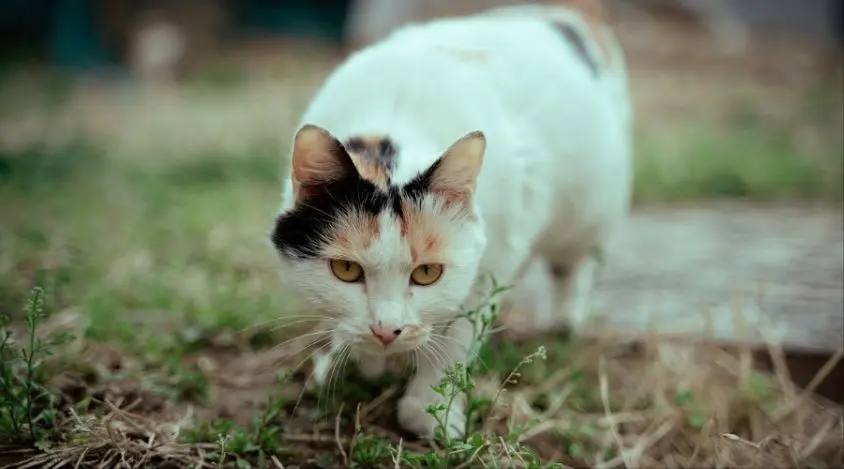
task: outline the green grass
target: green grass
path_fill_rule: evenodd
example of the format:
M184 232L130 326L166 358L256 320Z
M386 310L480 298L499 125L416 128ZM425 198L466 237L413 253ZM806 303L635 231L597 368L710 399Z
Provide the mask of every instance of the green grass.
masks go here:
M557 337L521 343L501 342L482 350L478 367L450 375L451 388L469 395L475 428L500 411L510 397L525 397L531 415L545 415L543 422L526 419L495 423L489 433L475 433L465 441L441 441L434 447L400 434L389 413L360 416L356 410L390 389L400 389L401 379L368 384L356 379L353 365L348 368L343 385L330 392L299 390L305 375L286 376L288 365L270 370L277 378L251 381L240 391L221 383L294 333L280 318L297 313L301 308L280 292L273 253L265 240L278 203L288 120L268 135L193 135L189 124L182 131L187 139L230 137L242 143L235 151L219 150L213 145L170 145L179 138L162 143L153 131L133 140L138 148L125 148L123 141L83 130L57 142L46 133L25 144L0 144L0 314L9 317L3 337L0 429L4 442L52 447L69 460L106 458L114 448L139 450L150 435L163 439L151 463L160 464L170 455L177 465L201 460L218 467L271 467L277 461L302 467L389 467L398 459L403 467L478 467L480 459L506 455L524 460L524 467L544 467L537 455L574 465L620 456L601 421L605 405L614 411L672 406L685 413L684 427L702 431L704 417L716 411L700 404L708 399L698 388L669 389L666 403L645 395L629 400L621 392L602 398L593 346ZM642 134L637 161L636 199L645 202L734 197L757 199L810 198L841 203L841 154L835 140L811 151L777 127L752 116L731 126L731 130L691 128L670 138L656 134ZM105 415L143 428L119 444L105 445L86 456L74 452L106 440ZM771 391L765 377L754 378L733 397L752 412L769 404ZM110 406L116 398L124 407L141 398L139 413L149 420L140 424ZM519 440L521 435L551 421L535 449ZM198 409L194 419L173 430L172 424L189 409ZM560 384L550 390L541 387L561 369ZM230 108L221 104L220 119L239 104L236 95ZM219 91L235 93L241 84L230 84ZM502 382L509 390L495 403ZM530 355L544 344L543 359ZM258 403L248 390L262 392ZM67 342L68 331L78 338Z
M737 113L725 126L692 125L668 136L655 132L640 132L637 136L637 149L635 171L635 199L641 203L656 202L691 201L703 199L741 199L765 202L789 200L818 200L839 206L844 198L844 140L839 130L830 130L821 125L809 129L809 136L820 143L810 146L800 141L806 138L805 129L800 137L783 125L767 122L760 116L745 111ZM822 101L827 105L834 99ZM813 124L803 121L804 126Z

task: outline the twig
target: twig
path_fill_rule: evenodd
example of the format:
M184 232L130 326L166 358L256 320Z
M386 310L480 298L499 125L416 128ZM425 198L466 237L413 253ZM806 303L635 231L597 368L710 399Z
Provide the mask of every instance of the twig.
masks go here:
M356 409L355 422L353 433L349 446L349 453L354 457L357 440L357 437L360 432L361 426L361 405L359 402Z
M485 450L490 444L489 442L485 442L474 451L468 460L455 467L455 469L464 469L470 466L483 450Z
M623 459L625 465L629 468L637 467L636 462L629 459L626 455L626 448L618 431L615 419L611 411L609 399L609 386L606 373L606 360L604 356L599 357L599 381L601 398L604 409L610 428L611 434L619 449L620 455Z
M816 389L826 378L844 357L844 347L842 347L825 363L806 387L797 400L773 417L773 423L777 423L797 409L813 394Z
M828 435L835 423L835 419L830 419L823 427L801 451L799 455L801 461L805 461L814 453L824 440L824 438Z
M394 464L394 469L400 469L400 463L402 455L402 450L403 438L399 439L398 447L395 454L393 458Z
M344 409L344 403L341 404L335 419L335 426L334 430L335 440L342 457L344 467L349 467L349 463L348 456L344 448L341 440L340 431L340 423L343 407Z

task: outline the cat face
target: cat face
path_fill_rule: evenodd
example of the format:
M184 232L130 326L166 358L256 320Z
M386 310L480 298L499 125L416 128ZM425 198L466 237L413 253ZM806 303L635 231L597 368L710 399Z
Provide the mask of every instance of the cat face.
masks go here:
M485 149L485 137L479 132L471 133L456 142L432 166L405 185L397 186L390 183L390 174L395 162L395 147L383 139L354 139L344 145L323 129L306 124L296 135L291 166L291 181L294 204L277 218L271 238L281 261L281 275L285 284L319 315L331 318L326 324L332 331L334 342L368 354L389 354L414 350L430 341L435 327L445 325L456 316L474 284L486 240L473 200L475 185Z

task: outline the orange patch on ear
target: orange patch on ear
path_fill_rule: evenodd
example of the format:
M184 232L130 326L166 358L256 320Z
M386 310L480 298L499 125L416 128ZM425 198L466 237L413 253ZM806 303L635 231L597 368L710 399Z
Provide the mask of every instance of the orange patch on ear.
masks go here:
M474 194L478 175L482 166L486 145L486 139L483 133L478 130L465 135L449 147L439 161L433 171L430 181L430 190L444 198L449 206L460 204L466 209L470 209L468 202Z
M347 159L346 153L342 146L327 130L307 123L299 129L295 135L291 165L291 179L293 192L298 201L311 195L314 187L320 186L342 178L349 174L352 170L352 166Z

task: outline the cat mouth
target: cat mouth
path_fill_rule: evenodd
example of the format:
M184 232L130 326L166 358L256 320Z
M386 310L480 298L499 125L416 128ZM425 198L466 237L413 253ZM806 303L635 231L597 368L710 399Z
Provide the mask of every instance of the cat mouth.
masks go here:
M363 340L354 346L360 350L368 354L379 355L385 356L412 352L418 350L422 349L426 341L422 337L409 340L398 341L386 345L374 340Z

